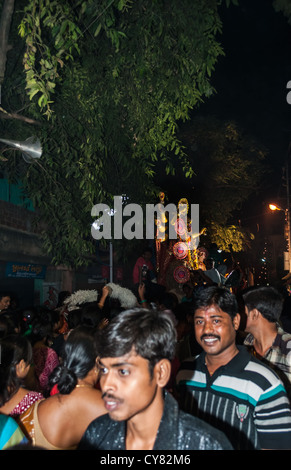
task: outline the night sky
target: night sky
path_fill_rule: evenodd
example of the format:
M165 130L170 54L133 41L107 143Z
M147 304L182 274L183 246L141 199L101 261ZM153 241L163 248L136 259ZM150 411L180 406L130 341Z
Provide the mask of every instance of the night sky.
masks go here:
M272 0L239 0L239 6L232 5L225 7L225 1L219 10L223 25L223 32L217 39L222 45L225 55L219 57L210 81L217 92L211 97L206 99L199 109L193 109L193 117L214 117L222 121L233 121L245 133L256 140L259 145L265 148L267 155L265 161L268 171L263 177L258 188L254 188L254 193L239 211L235 211L229 223L238 224L239 219L242 225L255 233L259 228L260 234L264 231L283 233L284 214L271 214L267 203L274 202L286 205L286 188L282 179L282 170L285 165L289 143L291 139L291 106L287 102L287 83L291 78L291 27L283 13L277 13L273 7ZM168 189L169 202L176 203L180 197L190 197L189 202L196 203L190 198L192 183L183 182L183 196L180 188L178 175L164 179L160 172L158 183ZM191 121L180 125L181 134L191 127ZM201 178L208 178L204 173Z
M270 260L269 242L272 235L282 236L282 242L284 247L284 213L279 211L272 213L268 208L268 203L275 202L286 208L286 186L282 177L288 153L288 148L291 141L291 108L286 99L288 91L286 86L291 77L291 26L284 14L275 12L271 0L239 0L239 7L233 6L222 8L223 33L221 39L225 54L218 62L212 82L218 93L202 106L199 112L203 115L213 115L223 120L233 120L252 137L265 147L268 153L265 161L271 171L263 177L260 186L254 194L242 207L241 212L234 212L233 223L237 224L239 219L242 226L251 230L255 235L256 240L253 255L258 260L265 253ZM278 279L282 276L283 265L280 249L273 261L277 267ZM267 270L255 263L257 275L268 278Z
M291 106L287 102L286 98L288 91L286 87L287 83L291 78L291 27L282 13L278 13L274 10L271 0L239 0L239 5L221 8L221 16L223 23L223 33L220 40L225 52L225 57L220 58L215 71L212 82L217 92L215 96L207 101L200 109L201 115L213 115L224 120L233 120L249 134L257 139L268 151L266 162L272 168L269 176L263 179L259 194L251 198L249 206L253 213L261 213L268 202L272 199L285 198L286 190L282 185L282 168L285 164L289 143L291 139Z
M192 112L193 117L213 117L224 122L233 121L241 131L256 141L258 145L266 150L265 163L268 169L252 196L235 211L228 223L238 225L251 231L255 236L251 251L248 255L254 264L261 263L261 257L273 236L280 238L279 244L269 259L278 264L278 279L283 269L282 252L286 251L284 237L284 213L280 211L273 212L269 210L268 203L274 202L286 208L286 186L282 177L291 140L291 106L287 102L287 84L291 77L291 26L284 15L275 11L271 0L238 0L239 6L231 5L227 8L224 1L219 11L223 26L223 32L217 39L222 45L225 55L219 58L210 81L216 90L216 94L209 98L197 109ZM179 175L172 177L160 178L159 183L167 186L169 202L177 203L180 197L188 197L190 203L198 203L190 199L195 191L194 183L183 181L183 195L179 183ZM181 136L191 132L191 121L180 125ZM207 178L207 174L202 174L201 179ZM260 271L261 267L256 265L256 271ZM290 177L291 175L291 154L290 156Z

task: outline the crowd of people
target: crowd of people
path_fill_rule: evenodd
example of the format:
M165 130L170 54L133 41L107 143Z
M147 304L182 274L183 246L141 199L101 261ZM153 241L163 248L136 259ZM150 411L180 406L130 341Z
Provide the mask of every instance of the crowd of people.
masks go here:
M11 298L8 292L0 294L0 449L23 449L28 447L47 450L227 450L291 449L291 332L283 328L282 315L288 313L289 301L276 288L269 286L252 286L238 292L219 280L216 272L205 278L202 284L196 285L187 282L180 288L180 296L159 286L147 273L153 269L149 253L135 265L132 290L112 283L104 285L100 292L94 290L61 293L59 305L54 309L35 307L19 311L9 309ZM205 261L206 271L214 269L213 260Z

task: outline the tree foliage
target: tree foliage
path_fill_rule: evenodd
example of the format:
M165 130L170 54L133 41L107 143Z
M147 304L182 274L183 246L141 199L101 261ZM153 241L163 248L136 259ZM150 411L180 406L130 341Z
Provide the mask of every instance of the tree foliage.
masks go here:
M240 227L236 225L220 225L214 222L211 222L209 228L211 235L211 242L216 243L220 250L227 252L235 252L248 251L251 247L251 242L255 238L253 234L247 230Z
M267 153L266 149L251 136L246 133L233 121L223 122L211 116L193 118L183 132L181 139L187 141L189 146L189 157L195 173L191 180L192 187L191 194L200 208L200 225L207 227L208 237L222 249L228 251L227 247L231 244L234 251L240 251L249 248L253 236L246 230L233 223L229 223L234 214L249 197L259 191L263 176L268 170L264 161Z
M273 4L275 11L280 12L282 12L287 19L288 19L288 23L291 24L291 5L289 0L273 0Z
M142 204L153 201L159 190L154 179L157 164L161 165L166 174L173 174L177 167L182 169L184 177L193 178L195 167L178 135L179 123L189 120L190 112L215 92L210 80L218 58L224 53L218 39L222 29L219 13L220 0L86 0L35 0L19 1L14 23L21 37L10 57L9 75L4 84L3 108L7 111L25 109L26 115L41 124L32 131L41 138L44 150L42 158L24 170L14 154L7 164L11 174L20 173L24 188L47 225L44 235L44 246L55 264L83 265L94 251L94 245L91 235L91 207L99 202L111 204L114 195L126 194L129 201ZM31 135L32 127L21 121L17 128L17 137ZM15 122L5 121L5 129L8 136L15 139ZM223 171L220 176L221 196L229 181L223 181ZM25 81L19 67L19 57L23 58Z

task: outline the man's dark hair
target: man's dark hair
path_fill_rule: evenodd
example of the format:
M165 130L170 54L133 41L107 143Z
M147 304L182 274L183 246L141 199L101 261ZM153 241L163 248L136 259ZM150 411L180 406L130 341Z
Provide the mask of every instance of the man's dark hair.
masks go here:
M3 292L0 292L0 300L2 300L2 298L7 297L9 297L11 299L12 296L10 292L5 291L1 291Z
M262 286L250 290L243 294L243 298L245 306L247 307L249 311L256 309L260 312L263 317L270 322L277 322L281 316L283 305L283 299L282 295L278 291L278 290L271 286Z
M196 297L194 306L196 310L200 308L206 308L212 306L216 306L220 308L224 312L230 315L232 319L237 315L238 311L238 304L235 295L231 293L229 289L222 287L215 286L211 286L202 290Z
M137 308L121 312L103 329L97 333L97 339L100 358L105 357L118 357L126 355L134 348L136 354L148 360L150 373L152 374L155 365L162 359L172 360L175 354L176 338L176 330L169 315L165 312L149 310Z

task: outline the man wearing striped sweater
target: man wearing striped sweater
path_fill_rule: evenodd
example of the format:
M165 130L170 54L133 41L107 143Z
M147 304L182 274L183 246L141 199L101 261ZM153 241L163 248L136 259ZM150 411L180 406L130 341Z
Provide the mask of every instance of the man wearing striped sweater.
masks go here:
M213 286L202 291L196 301L194 317L194 324L196 339L203 349L202 353L197 357L183 363L177 375L177 383L180 405L183 410L200 418L224 432L235 449L245 450L250 449L291 449L291 411L285 388L275 372L256 358L249 354L245 347L236 344L236 335L240 322L236 298L227 288Z

